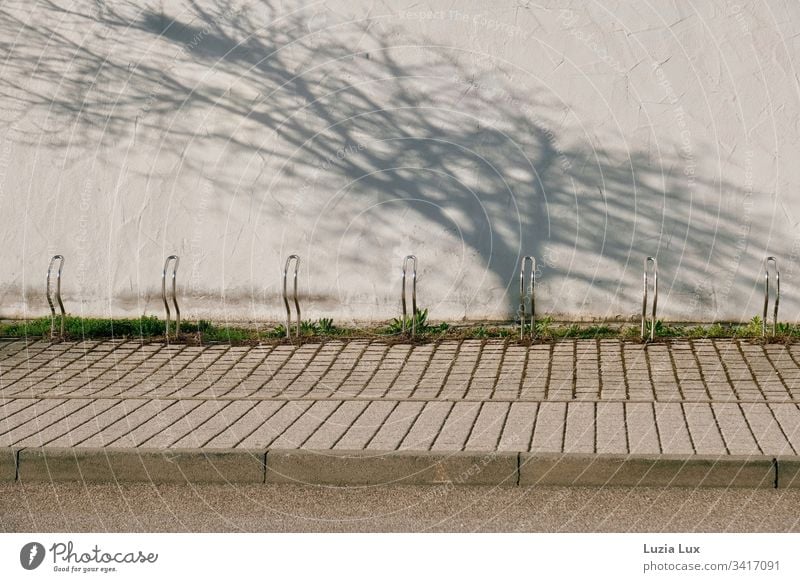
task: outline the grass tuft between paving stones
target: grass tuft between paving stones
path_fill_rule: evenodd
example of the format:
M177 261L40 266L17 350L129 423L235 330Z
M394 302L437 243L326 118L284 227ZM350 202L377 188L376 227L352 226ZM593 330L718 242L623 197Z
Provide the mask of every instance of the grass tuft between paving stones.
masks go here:
M523 345L534 343L548 343L564 339L614 339L640 343L640 326L629 323L584 324L555 322L547 316L536 322L533 337L528 325L521 340L519 325L509 322L469 324L430 323L427 310L420 310L413 319L393 319L388 325L367 327L339 326L331 319L306 320L300 323L299 338L293 325L291 340L287 338L285 325L251 324L225 325L202 320L181 322L181 337L168 339L172 343L202 344L219 343L242 345L317 342L329 340L380 339L394 343L404 342L421 343L444 340L477 339L503 339ZM772 343L790 343L800 338L800 326L780 322L773 336L769 325L767 337L762 337L762 319L755 317L746 324L718 323L703 325L667 324L659 320L655 325L655 342L679 339L728 338L747 339ZM85 318L66 316L64 340L101 339L140 339L152 342L167 341L164 335L165 322L154 315L133 319ZM0 338L48 339L51 332L51 319L47 317L30 320L19 320L0 323ZM56 319L56 333L60 328L60 321ZM409 334L413 324L415 335Z

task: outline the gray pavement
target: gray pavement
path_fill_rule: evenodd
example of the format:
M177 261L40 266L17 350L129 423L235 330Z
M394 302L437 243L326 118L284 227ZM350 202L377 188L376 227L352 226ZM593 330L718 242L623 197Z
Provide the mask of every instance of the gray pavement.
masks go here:
M43 483L0 484L0 531L33 532L163 532L174 531L319 532L429 531L572 532L800 532L800 490L701 489L544 487L439 487L395 486L340 488L288 485L192 485Z
M125 341L48 342L0 341L0 447L48 447L130 449L287 449L452 452L456 451L591 454L796 456L800 445L800 346L725 340L698 340L649 345L613 340L577 340L524 347L511 342L470 340L414 345L362 340L316 344L244 347L147 344Z

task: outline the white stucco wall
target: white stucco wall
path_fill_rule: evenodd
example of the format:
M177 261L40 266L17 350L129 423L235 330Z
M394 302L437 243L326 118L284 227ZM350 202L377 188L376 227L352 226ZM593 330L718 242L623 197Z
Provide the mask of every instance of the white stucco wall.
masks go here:
M560 319L603 319L635 316L640 308L642 259L649 254L660 260L660 315L672 320L745 320L761 311L761 262L768 253L779 257L783 283L782 319L795 321L800 313L800 172L798 74L800 7L796 2L573 2L478 1L384 2L144 1L73 2L56 0L54 4L10 1L0 7L4 57L0 63L0 200L0 318L45 315L44 276L50 254L65 254L64 297L70 312L89 316L160 314L160 270L166 254L181 255L179 280L185 316L220 320L281 319L280 278L283 258L294 251L302 256L300 279L304 317L381 321L398 314L401 259L410 252L420 258L419 298L434 319L506 319L515 311L518 259L528 253L539 260L538 310Z

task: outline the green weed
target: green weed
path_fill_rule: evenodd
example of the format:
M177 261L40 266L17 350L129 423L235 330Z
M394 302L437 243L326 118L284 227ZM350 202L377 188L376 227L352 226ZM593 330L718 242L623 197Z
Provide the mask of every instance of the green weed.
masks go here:
M334 335L339 331L337 327L333 324L333 319L329 318L322 318L317 321L318 333L325 335Z
M421 335L431 331L427 321L428 313L428 308L425 309L418 309L414 315L403 318L395 318L391 320L387 329L388 334L398 334L403 333L404 325L406 333L411 333L412 328L416 333Z

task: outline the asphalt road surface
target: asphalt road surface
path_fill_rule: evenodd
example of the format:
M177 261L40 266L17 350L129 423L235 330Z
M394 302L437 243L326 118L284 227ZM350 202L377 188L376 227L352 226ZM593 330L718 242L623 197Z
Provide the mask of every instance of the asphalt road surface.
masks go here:
M462 532L485 531L516 532L668 532L672 531L709 532L775 532L800 531L800 490L758 490L622 488L564 488L387 486L343 489L326 487L289 485L198 485L102 484L60 483L0 484L0 531L85 532L98 531L121 532L367 532L380 531L403 532L438 531Z

